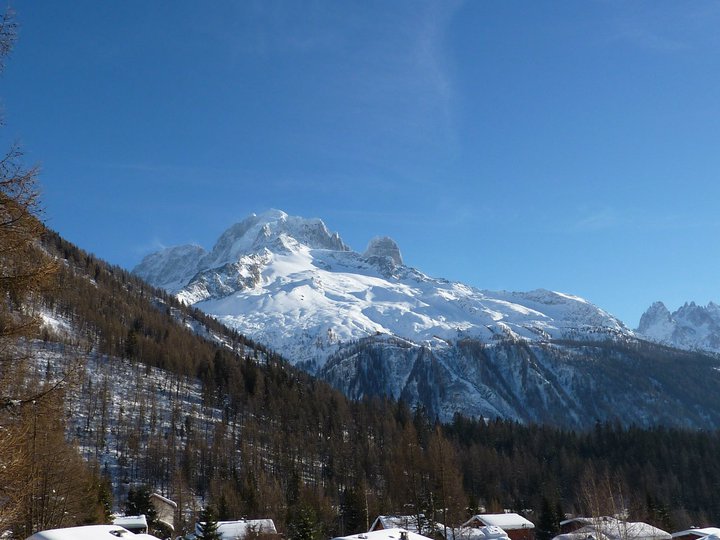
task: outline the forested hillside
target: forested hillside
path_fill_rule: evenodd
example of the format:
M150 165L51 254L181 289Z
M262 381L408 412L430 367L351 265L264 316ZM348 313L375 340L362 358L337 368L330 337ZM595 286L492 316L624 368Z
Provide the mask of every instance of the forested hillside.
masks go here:
M101 364L106 371L134 368L135 377L151 376L150 367L166 370L165 383L150 384L136 406L145 410L142 422L124 424L127 445L117 463L123 486L115 486L117 508L129 487L146 484L190 508L212 503L223 518L270 516L290 535L303 522L311 521L318 538L364 530L377 513L423 513L451 526L460 523L479 505L493 511L509 508L526 512L537 522L543 508L553 508L550 522L557 523L558 507L565 512L587 512L588 487L610 482L628 498L632 518L647 520L667 529L720 520L720 500L712 488L720 479L720 436L715 432L629 428L601 423L587 434L497 420L481 421L458 418L444 427L418 410L380 398L351 402L334 389L291 367L281 358L179 303L119 268L109 266L48 231L44 243L47 251L61 258L56 283L44 294L46 311L73 331L43 332L46 341L65 341L65 350L83 358L90 369ZM86 428L71 433L93 460L113 453L111 427L98 413ZM176 389L169 421L152 420L153 405ZM179 388L197 380L200 401L185 411ZM98 400L103 388L85 384L81 400ZM133 404L126 395L126 412Z
M639 429L601 423L587 434L497 420L470 420L459 417L444 427L420 409L381 398L351 401L325 383L295 369L282 358L146 284L119 268L110 266L59 237L6 197L2 201L8 224L24 223L20 229L4 228L2 337L3 381L0 452L6 467L1 470L2 526L22 538L36 530L108 519L110 509L123 509L130 493L145 486L180 502L178 532L187 532L202 506L213 505L221 518L270 517L293 539L310 530L314 539L365 530L376 513L420 513L454 527L483 505L489 511L511 509L525 513L550 535L564 512L600 512L597 501L616 501L619 494L633 519L644 519L667 529L719 522L720 504L714 487L720 480L720 434L663 428Z

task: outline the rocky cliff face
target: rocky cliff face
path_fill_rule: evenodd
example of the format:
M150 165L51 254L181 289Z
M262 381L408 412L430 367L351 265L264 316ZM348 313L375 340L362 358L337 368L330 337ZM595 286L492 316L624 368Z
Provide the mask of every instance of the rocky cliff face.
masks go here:
M720 402L712 388L719 382L718 360L700 354L670 349L642 341L584 343L580 342L502 341L489 344L472 339L461 340L442 347L428 348L407 341L378 336L368 338L340 350L321 368L319 375L353 398L381 395L390 395L420 405L443 420L450 420L455 412L488 418L509 418L524 423L540 423L584 429L599 421L616 420L625 425L651 426L660 424L687 427L714 424L720 420L720 412L715 408Z
M363 256L368 259L377 258L385 258L390 260L395 266L403 266L403 261L399 247L395 241L388 237L377 237L371 240Z

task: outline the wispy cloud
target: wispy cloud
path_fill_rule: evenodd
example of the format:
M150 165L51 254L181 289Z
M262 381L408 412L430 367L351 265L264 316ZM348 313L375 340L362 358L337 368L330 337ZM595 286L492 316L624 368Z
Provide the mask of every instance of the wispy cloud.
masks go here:
M458 151L457 93L454 74L454 60L448 46L448 30L461 5L458 0L385 3L357 2L294 3L269 1L236 3L221 24L214 20L208 22L207 33L220 42L235 70L253 75L261 65L266 73L293 81L277 99L278 110L291 110L293 117L283 128L287 137L295 129L294 145L310 147L313 153L328 152L328 158L336 161L358 159L384 167L414 154L419 161L429 154L452 158ZM270 109L267 122L276 120Z
M147 255L164 249L170 246L162 242L159 238L155 237L144 241L141 243L133 245L131 249L134 258L140 259Z
M452 72L452 60L446 45L448 27L460 6L460 2L413 2L371 7L368 3L355 5L347 12L349 4L341 4L345 11L319 17L313 25L315 32L326 37L314 39L315 50L329 63L323 90L335 115L332 121L342 123L350 133L372 133L372 137L364 141L364 148L386 159L389 152L395 152L398 147L452 151L457 141L455 114L456 92ZM372 153L368 152L368 159L373 159Z
M456 92L451 73L451 61L445 47L447 29L453 17L461 5L460 1L459 2L435 3L428 5L425 14L418 23L415 56L421 80L434 104L430 108L436 108L436 113L438 120L444 131L444 136L449 144L454 146L457 142L455 111Z

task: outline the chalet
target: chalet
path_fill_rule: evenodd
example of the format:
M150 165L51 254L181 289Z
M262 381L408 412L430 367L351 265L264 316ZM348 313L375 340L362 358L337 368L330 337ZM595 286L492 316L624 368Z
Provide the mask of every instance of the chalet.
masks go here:
M687 530L676 532L671 535L673 540L696 540L701 538L705 538L709 536L715 536L720 537L720 528L710 527L705 528L692 528Z
M116 540L120 539L125 540L160 540L153 536L148 534L141 534L135 535L126 529L116 525L92 525L86 526L53 529L37 532L25 540Z
M421 535L435 536L438 530L442 531L443 525L437 523L433 524L422 514L415 514L413 515L381 515L377 517L370 527L368 532L391 529L403 529Z
M251 539L261 535L278 535L276 528L272 519L261 519L249 520L243 519L232 521L221 521L217 522L217 531L223 540L236 540ZM190 536L192 539L201 537L202 532L198 522L195 528L195 534Z
M448 527L438 522L433 523L422 514L401 516L397 515L378 516L371 526L369 532L391 529L403 529L420 535L424 535L439 540L509 540L507 533L500 528L495 526L471 527Z
M602 533L597 531L591 532L582 532L578 530L578 531L566 533L562 533L554 537L553 540L611 540Z
M665 531L643 522L630 522L607 516L595 518L578 517L561 522L561 535L556 536L553 540L580 540L590 537L596 540L672 540L671 535Z
M464 528L467 527L473 528L492 527L498 527L506 533L510 540L534 540L534 524L525 518L516 513L504 513L502 514L479 514L474 516L460 527Z
M174 521L175 513L177 510L177 503L156 493L152 493L149 498L151 503L156 511L157 519L161 524L168 528L170 533L174 533Z
M333 540L432 540L427 537L407 530L402 528L389 528L385 529L380 529L364 533L357 534L334 538Z
M495 526L486 526L484 527L462 527L456 528L451 531L447 540L510 540L508 535L502 528Z

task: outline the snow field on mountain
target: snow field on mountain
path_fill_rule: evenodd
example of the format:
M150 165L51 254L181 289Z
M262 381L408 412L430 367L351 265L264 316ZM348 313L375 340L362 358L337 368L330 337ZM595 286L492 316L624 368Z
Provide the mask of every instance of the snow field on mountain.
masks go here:
M310 265L300 271L295 267L292 273L284 273L283 264L274 264L281 256L275 256L272 271L262 273L262 285L256 289L239 291L227 297L200 302L197 306L234 327L247 331L281 351L285 351L299 331L316 334L321 340L330 330L338 341L350 341L380 332L398 336L421 343L438 338L445 340L470 336L488 341L495 335L535 339L539 337L562 337L566 328L581 329L588 325L583 318L585 305L574 314L567 306L551 306L552 315L540 312L535 301L528 306L521 303L524 299L516 295L513 302L449 284L435 282L391 281L380 276L329 270ZM596 325L619 331L623 327L609 317L599 316L593 321Z

